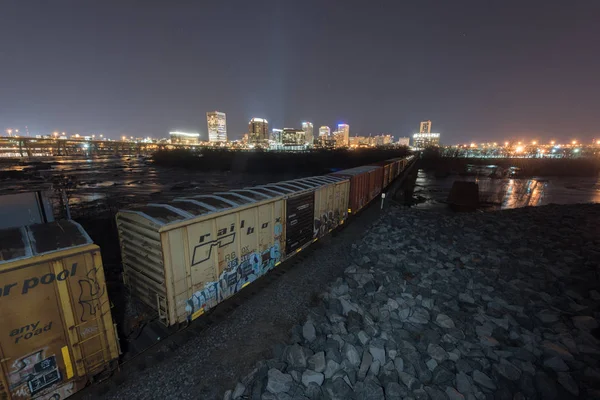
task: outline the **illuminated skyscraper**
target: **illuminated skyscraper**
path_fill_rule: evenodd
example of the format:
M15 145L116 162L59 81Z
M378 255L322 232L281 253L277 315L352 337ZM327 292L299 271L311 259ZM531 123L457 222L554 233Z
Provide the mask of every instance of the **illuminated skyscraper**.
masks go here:
M267 145L269 138L268 121L266 119L258 118L252 118L249 123L248 133L249 135L249 143L256 145Z
M283 130L282 129L278 129L274 128L272 130L271 139L274 143L279 144L283 143L282 142L282 134Z
M292 128L284 128L282 132L282 144L285 146L304 146L307 141L306 138L306 131Z
M303 122L302 125L302 129L305 133L305 138L306 142L310 145L312 145L314 140L313 131L313 124L310 122Z
M428 121L422 121L420 124L420 132L418 133L431 133L431 122L430 120Z
M226 119L226 114L218 111L214 111L212 112L207 112L207 116L208 134L209 142L227 142Z
M329 137L331 133L330 128L327 126L321 126L319 129L319 138L323 138L325 139Z
M345 124L338 124L337 130L339 139L339 141L336 137L336 143L340 146L344 147L349 146L349 125Z

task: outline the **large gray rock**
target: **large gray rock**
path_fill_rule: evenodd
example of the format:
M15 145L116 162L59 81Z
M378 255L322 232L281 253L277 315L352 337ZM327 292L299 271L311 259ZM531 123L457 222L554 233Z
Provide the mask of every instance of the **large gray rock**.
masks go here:
M544 367L551 369L554 371L560 372L564 372L569 370L569 368L567 364L560 358L555 356L555 357L546 358L543 363Z
M240 382L238 382L232 394L232 398L235 399L237 399L241 397L244 393L246 389L246 386Z
M474 304L475 303L475 299L474 301L473 297L466 293L460 293L459 296L459 301L462 302L470 304Z
M303 326L302 331L303 336L306 341L309 342L313 342L316 338L316 332L315 327L311 322L307 321Z
M550 324L558 321L559 319L559 314L553 311L549 310L546 309L541 311L536 314L536 316L542 323L546 324Z
M322 372L325 370L326 366L325 355L323 351L316 353L308 358L307 360L307 364L308 368L313 370L317 372Z
M408 395L406 390L399 383L395 382L388 382L385 386L385 396L386 400L401 400Z
M394 360L394 365L398 373L399 372L403 372L404 370L404 362L402 358L400 357L396 357Z
M306 397L311 400L319 400L323 398L321 387L315 383L311 383L306 387L305 391Z
M456 387L460 393L464 394L473 393L473 388L470 381L469 376L462 372L459 372L456 376Z
M509 380L513 381L517 381L522 373L516 366L505 359L501 359L499 363L494 364L494 369L502 376Z
M368 334L364 331L362 330L357 333L357 337L360 342L363 346L367 344L370 340L370 338Z
M426 324L430 321L430 316L428 312L425 308L421 307L415 307L413 310L412 314L409 316L408 321L413 323L420 324Z
M473 373L472 378L473 376L473 381L481 387L487 389L492 390L496 390L496 386L489 376L478 370L475 370Z
M574 316L576 317L572 317L572 319L574 326L578 329L585 331L590 331L596 328L598 328L598 321L594 318L590 316Z
M356 347L349 343L346 343L343 348L343 353L346 359L356 368L358 368L361 362L361 358L360 355L357 350Z
M574 358L572 354L564 347L556 343L551 342L546 340L541 343L541 348L546 355L553 356L557 356L565 360L573 360Z
M267 390L271 393L276 394L289 391L293 384L293 379L290 374L285 374L280 371L273 368L268 371L268 375Z
M449 399L450 400L464 400L465 398L463 395L454 388L450 387L446 387L446 388L445 392Z
M429 386L425 386L424 389L432 400L446 400L448 399L445 393L438 389L434 387Z
M385 397L383 389L376 379L370 377L365 380L363 389L361 394L356 398L367 400L385 400Z
M436 317L435 323L442 328L451 329L455 328L455 326L454 322L451 318L444 314L438 314Z
M285 361L292 367L297 368L301 368L303 369L307 367L307 359L313 353L309 350L297 344L294 344L286 349L285 355L286 353Z
M446 360L448 356L446 352L443 348L438 345L432 344L430 343L427 348L427 352L431 357L431 358L435 360L439 363L441 363Z
M409 374L404 372L398 372L399 377L402 382L409 390L413 390L418 388L420 385L420 383L415 376Z
M326 379L331 379L335 373L341 369L341 365L336 362L332 360L328 360L326 364L326 367L324 371L324 375Z
M379 341L374 340L369 347L369 351L373 358L373 360L379 361L381 366L385 364L385 360L386 358L384 344Z
M311 370L305 370L302 375L302 382L304 386L308 387L310 383L314 383L320 386L321 386L324 380L324 376L322 373Z
M358 379L363 380L366 376L370 368L373 358L371 354L367 351L364 351L363 354L362 359L358 373Z
M562 386L569 392L575 396L579 396L579 387L577 383L568 372L558 372L557 375L557 379L558 383Z
M325 395L327 399L334 400L347 400L353 398L352 394L352 390L350 386L346 383L344 379L336 379L336 380L328 382L322 387Z

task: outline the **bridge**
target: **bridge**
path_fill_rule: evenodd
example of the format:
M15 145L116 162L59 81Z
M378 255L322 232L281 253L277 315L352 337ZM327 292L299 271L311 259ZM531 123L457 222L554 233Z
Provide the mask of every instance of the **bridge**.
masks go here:
M144 142L124 140L120 141L110 140L87 140L83 138L72 138L68 139L50 138L12 137L0 137L0 158L28 158L62 156L88 156L111 155L150 155L158 150L167 149L188 149L201 147L202 146L179 144L172 144L164 142Z

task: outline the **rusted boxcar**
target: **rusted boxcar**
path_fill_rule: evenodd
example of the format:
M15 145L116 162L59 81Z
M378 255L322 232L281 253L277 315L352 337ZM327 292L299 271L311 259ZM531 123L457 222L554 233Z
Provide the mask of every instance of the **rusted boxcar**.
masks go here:
M70 221L59 221L0 231L0 319L1 323L0 350L2 373L0 377L0 399L63 399L81 389L89 382L108 373L115 367L119 354L118 341L110 310L101 258L99 249L77 223Z
M122 210L116 215L126 282L132 293L157 311L160 319L167 325L193 320L273 268L285 259L314 241L315 209L336 217L341 211L341 203L345 209L349 182L341 178L322 179L320 177L303 179L174 200L166 204L151 204L131 210ZM338 226L344 215L327 226Z
M355 214L363 208L374 198L380 193L383 179L383 168L379 166L362 166L354 168L340 171L330 174L331 175L345 178L350 180L350 188L348 213Z

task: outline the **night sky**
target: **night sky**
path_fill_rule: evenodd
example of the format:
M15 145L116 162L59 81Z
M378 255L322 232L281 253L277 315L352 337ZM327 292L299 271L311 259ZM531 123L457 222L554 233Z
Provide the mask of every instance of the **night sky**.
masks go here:
M441 132L443 144L473 141L502 141L509 138L576 139L588 141L600 135L600 0L552 1L471 1L451 0L428 1L276 0L116 1L6 0L0 6L0 129L29 127L31 134L47 134L56 130L82 134L101 133L117 139L122 135L165 137L170 129L197 131L206 139L206 111L226 111L229 138L241 138L251 117L268 118L271 128L300 127L302 120L312 121L315 126L349 123L351 135L390 133L397 138L415 133L422 118L432 120L433 132Z

